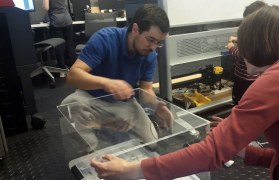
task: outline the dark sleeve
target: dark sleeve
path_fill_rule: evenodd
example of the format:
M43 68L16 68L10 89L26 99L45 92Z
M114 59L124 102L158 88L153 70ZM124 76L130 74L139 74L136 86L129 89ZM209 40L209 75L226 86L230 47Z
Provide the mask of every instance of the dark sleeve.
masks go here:
M242 57L239 53L239 51L237 47L233 47L229 49L229 51L230 55L231 55L237 60L242 59Z
M269 168L271 163L271 161L275 152L274 149L270 148L264 148L254 147L248 146L246 149L245 155L245 159L244 161L245 165L257 166L261 166L267 168Z

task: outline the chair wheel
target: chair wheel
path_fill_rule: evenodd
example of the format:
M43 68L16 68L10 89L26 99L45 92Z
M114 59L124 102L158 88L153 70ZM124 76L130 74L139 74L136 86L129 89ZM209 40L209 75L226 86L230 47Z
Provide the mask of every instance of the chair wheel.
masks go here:
M55 83L50 83L49 86L51 89L55 88L56 87Z

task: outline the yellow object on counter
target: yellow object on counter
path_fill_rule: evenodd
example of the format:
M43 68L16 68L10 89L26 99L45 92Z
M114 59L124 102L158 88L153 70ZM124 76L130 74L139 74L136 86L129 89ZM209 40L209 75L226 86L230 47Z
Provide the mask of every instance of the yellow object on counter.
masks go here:
M200 93L199 94L196 90L192 93L187 93L187 92L183 94L184 98L185 98L198 107L208 103L211 102L211 99L205 96Z
M220 66L215 66L213 69L214 74L223 74L223 68Z

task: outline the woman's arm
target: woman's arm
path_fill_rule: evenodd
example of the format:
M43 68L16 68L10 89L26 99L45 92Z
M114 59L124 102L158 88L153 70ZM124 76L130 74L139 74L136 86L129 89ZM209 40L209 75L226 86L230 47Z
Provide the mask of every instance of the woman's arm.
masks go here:
M49 0L43 0L43 7L45 11L48 11L49 9Z

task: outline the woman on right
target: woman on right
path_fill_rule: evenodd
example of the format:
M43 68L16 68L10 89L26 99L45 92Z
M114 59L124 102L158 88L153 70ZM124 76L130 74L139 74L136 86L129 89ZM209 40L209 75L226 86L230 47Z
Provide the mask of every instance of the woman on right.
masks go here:
M128 162L112 155L103 155L105 161L101 162L94 159L91 160L91 166L94 167L100 178L109 179L136 179L143 178L155 180L172 179L214 169L221 166L235 155L238 154L242 156L246 165L253 165L262 166L270 169L270 179L279 180L279 95L279 6L266 6L247 16L240 25L238 32L238 45L240 54L244 57L248 73L253 74L261 74L254 83L249 87L240 100L238 105L234 106L230 115L208 134L204 140L200 142L183 149L164 155L133 162ZM250 142L254 140L263 133L273 148L259 148L247 146Z

